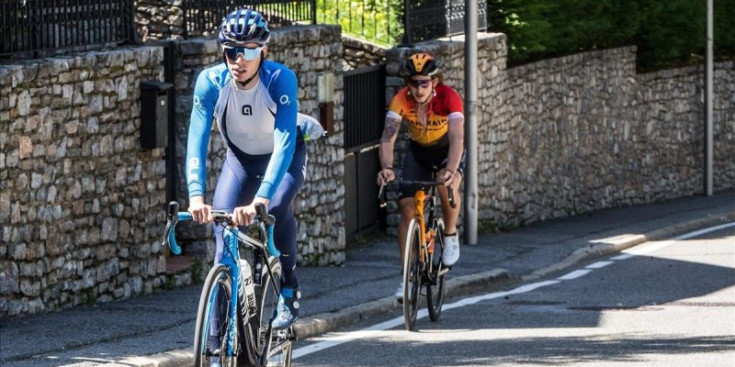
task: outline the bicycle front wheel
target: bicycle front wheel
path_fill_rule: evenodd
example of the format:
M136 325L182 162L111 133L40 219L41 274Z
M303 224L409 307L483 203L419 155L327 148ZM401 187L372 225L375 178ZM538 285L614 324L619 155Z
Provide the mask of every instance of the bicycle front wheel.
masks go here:
M235 359L238 352L238 341L239 337L236 326L231 324L237 321L230 318L230 306L232 298L232 281L229 270L226 266L219 264L211 269L205 281L199 304L195 331L194 348L194 367L207 367L212 362L219 362L222 367L236 367ZM235 337L232 341L232 354L227 357L227 331L231 327L235 329Z
M443 270L442 256L444 247L444 240L443 235L445 228L443 220L440 217L437 221L433 253L431 257L431 262L432 282L426 285L427 297L427 306L430 319L433 323L438 320L441 314L445 288L445 274Z
M421 231L419 224L415 218L409 223L406 241L404 249L403 280L404 289L403 302L404 320L405 328L410 331L414 329L418 309L421 284L420 259Z
M280 282L282 274L282 270L279 259L271 258L270 263L272 275L268 273L267 267L263 267L261 277L261 285L256 286L256 299L258 303L258 313L259 329L258 348L261 358L261 363L266 366L272 366L287 367L291 365L292 347L291 329L280 331L272 330L270 326L271 321L274 317L279 298Z

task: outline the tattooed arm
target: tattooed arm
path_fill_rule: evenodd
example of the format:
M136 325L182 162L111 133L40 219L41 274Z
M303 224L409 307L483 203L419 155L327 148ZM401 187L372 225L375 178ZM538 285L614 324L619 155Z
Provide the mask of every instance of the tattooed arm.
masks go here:
M394 144L400 128L401 120L394 117L387 117L385 121L379 152L380 163L382 168L378 175L377 181L379 185L392 181L395 177L392 166L393 162L393 156Z

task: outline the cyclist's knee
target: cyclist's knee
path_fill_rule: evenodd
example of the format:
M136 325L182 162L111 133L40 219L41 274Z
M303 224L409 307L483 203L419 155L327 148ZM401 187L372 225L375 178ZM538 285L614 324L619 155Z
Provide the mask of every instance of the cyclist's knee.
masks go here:
M277 220L285 218L291 215L291 208L290 203L287 205L282 202L280 202L270 207L269 212L269 214L273 215Z
M413 198L404 198L399 201L400 209L402 217L403 216L407 216L409 217L413 215L414 207L414 203Z

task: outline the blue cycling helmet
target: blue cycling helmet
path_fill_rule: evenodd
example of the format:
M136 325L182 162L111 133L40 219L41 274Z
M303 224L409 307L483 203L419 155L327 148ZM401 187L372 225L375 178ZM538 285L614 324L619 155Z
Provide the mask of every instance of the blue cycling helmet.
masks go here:
M267 21L261 13L251 9L239 9L229 13L221 24L220 30L218 38L222 45L250 43L256 43L262 46L267 44L270 38L270 31L267 25Z

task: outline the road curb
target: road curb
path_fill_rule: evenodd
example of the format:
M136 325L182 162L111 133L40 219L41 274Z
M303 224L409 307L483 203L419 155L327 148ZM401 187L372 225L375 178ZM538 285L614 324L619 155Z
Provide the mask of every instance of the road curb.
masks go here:
M575 251L570 255L561 261L557 263L538 270L528 275L521 276L522 281L528 281L537 279L552 273L560 271L580 263L622 251L645 242L666 239L700 228L708 227L735 221L735 212L730 212L725 214L692 220L676 224L648 232L644 234L626 235L608 239L609 242L590 245Z
M494 269L474 274L448 279L446 283L446 296L455 296L502 287L509 284L537 279L573 266L578 263L613 254L648 241L660 240L673 237L680 234L697 229L735 221L735 211L724 214L683 222L641 234L627 235L611 238L605 243L593 244L577 250L559 262L525 275L510 274L506 269ZM366 319L400 308L394 297L390 296L381 299L350 307L334 312L324 313L303 318L294 323L295 332L299 340L320 335L339 328L355 324ZM186 367L193 364L193 355L190 348L171 351L143 357L136 357L104 365L104 367Z

